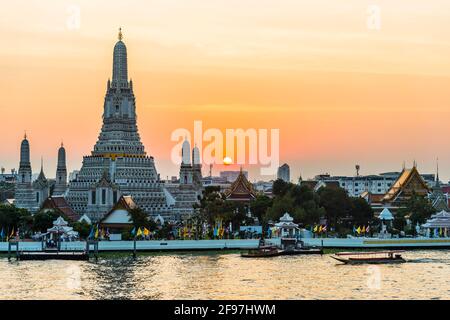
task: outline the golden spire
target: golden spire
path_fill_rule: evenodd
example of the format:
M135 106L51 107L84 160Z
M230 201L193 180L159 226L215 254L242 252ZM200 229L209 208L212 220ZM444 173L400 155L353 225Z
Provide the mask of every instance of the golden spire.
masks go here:
M24 139L27 139L27 134L25 129L24 134Z
M123 37L121 27L119 29L118 40L121 41Z

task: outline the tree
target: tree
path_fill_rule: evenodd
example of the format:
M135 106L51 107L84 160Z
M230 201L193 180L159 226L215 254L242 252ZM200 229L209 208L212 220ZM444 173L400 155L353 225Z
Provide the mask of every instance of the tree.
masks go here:
M350 214L352 218L354 223L359 224L364 224L372 220L373 220L374 213L373 210L366 200L362 198L351 198L351 207Z
M326 216L330 224L338 228L338 219L346 217L350 215L352 204L348 195L346 191L342 188L330 187L326 186L319 189L318 193L320 197L320 205L325 208L326 212Z
M31 213L27 210L18 208L14 206L0 204L0 231L2 227L5 233L11 231L12 229L16 230L19 228L25 232L31 229L33 219Z
M133 225L136 229L142 227L144 227L150 230L152 230L156 228L156 224L153 220L149 220L148 218L148 214L144 212L141 208L134 208L129 211L129 213L131 217L131 221Z
M398 219L400 220L404 219L409 214L409 219L413 225L417 224L417 223L421 224L425 223L426 219L430 218L432 214L436 213L436 211L428 199L423 196L418 195L414 192L411 197L407 201L404 208L400 209L398 212ZM399 227L402 225L404 226L404 222L399 221L397 223Z
M250 202L250 209L253 215L257 217L259 221L263 221L266 213L267 211L272 205L273 200L267 196L265 195L257 195L257 197Z
M290 188L292 184L284 181L285 180L279 179L275 180L272 187L272 192L274 196L282 196L286 194L286 193Z
M80 222L78 221L72 224L73 230L78 232L81 239L85 239L88 238L90 232L91 226L84 220Z
M33 225L32 229L35 231L46 232L49 227L50 229L53 225L53 223L58 217L62 216L64 220L68 221L68 218L63 214L60 211L52 209L44 209L36 213L33 217Z

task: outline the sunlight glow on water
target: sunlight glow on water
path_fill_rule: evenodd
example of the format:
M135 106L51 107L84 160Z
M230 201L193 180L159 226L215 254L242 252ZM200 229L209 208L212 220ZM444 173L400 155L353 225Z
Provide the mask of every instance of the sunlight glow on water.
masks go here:
M450 251L413 251L404 253L404 257L411 262L397 265L361 266L339 265L327 255L319 256L284 256L267 259L242 259L238 253L221 254L209 253L198 253L175 255L166 254L146 256L139 256L135 261L130 257L114 257L102 258L98 262L74 261L9 261L5 258L0 258L0 299L7 299L450 299Z

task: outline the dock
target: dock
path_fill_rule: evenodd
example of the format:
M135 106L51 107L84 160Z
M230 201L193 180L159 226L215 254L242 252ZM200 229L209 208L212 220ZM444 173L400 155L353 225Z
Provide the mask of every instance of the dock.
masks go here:
M30 251L22 251L24 252L19 252L18 256L18 260L85 260L89 260L89 255L87 252L79 251L66 252L56 251L43 251L39 252L39 251L34 252Z

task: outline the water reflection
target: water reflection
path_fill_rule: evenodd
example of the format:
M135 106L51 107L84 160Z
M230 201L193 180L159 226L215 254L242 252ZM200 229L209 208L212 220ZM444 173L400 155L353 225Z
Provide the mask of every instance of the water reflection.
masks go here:
M223 254L183 254L179 255L167 254L140 256L136 259L126 256L101 258L98 262L66 261L35 261L9 262L4 258L0 258L0 298L5 299L450 299L450 253L443 251L412 251L404 254L405 258L412 262L398 265L358 266L337 265L328 255L318 256L284 256L268 259L242 259L237 253Z

